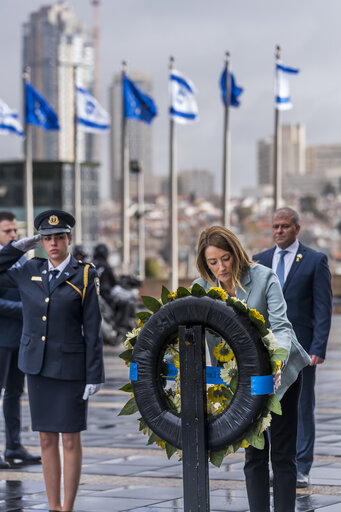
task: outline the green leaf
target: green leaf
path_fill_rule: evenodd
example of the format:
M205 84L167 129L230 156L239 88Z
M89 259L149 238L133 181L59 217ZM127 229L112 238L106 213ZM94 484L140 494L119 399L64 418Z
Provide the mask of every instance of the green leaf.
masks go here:
M286 349L279 347L275 349L271 356L271 361L284 361L286 358L288 354L288 352Z
M176 451L178 449L176 448L170 444L166 442L166 453L169 460Z
M168 296L170 295L170 291L164 286L162 286L161 299L162 304L164 305L171 301L172 299Z
M211 289L207 292L207 296L209 296L211 298L219 300L222 300L220 294L215 290Z
M236 452L241 446L242 441L239 441L233 444L233 451Z
M192 287L192 288L191 292L193 296L198 297L206 296L206 292L204 288L202 286L197 283L195 283Z
M136 403L135 398L133 397L125 404L118 415L129 415L133 414L138 411L138 407Z
M188 290L187 288L183 287L178 287L177 292L177 298L182 298L188 296L192 295L191 294Z
M131 393L133 390L132 384L130 383L128 383L126 384L120 388L118 389L122 391Z
M262 433L258 435L257 435L254 433L253 433L245 439L254 447L261 450L264 449L265 443L264 434Z
M237 376L236 376L232 377L232 378L230 382L230 386L229 386L232 393L234 394L237 388L238 380Z
M132 349L128 349L120 354L119 353L119 357L125 361L130 362L132 361L132 355L133 351Z
M152 313L145 311L141 312L138 312L136 315L142 322L144 324L147 322L152 315Z
M159 301L153 297L147 296L142 296L141 298L143 303L148 309L154 313L158 311L161 307L161 305Z
M162 441L162 439L153 432L149 438L147 444L148 445L155 443L157 441Z
M269 398L267 402L266 407L272 412L279 415L282 415L282 410L280 402L276 394L274 393L270 395L269 394Z
M139 423L139 431L145 430L144 429L148 426L144 419L142 417L138 419Z
M130 345L131 343L132 347L133 345L134 347L137 340L137 336L133 336L135 337L129 338Z
M211 451L210 454L210 462L217 467L220 467L225 456L226 452L226 448L223 449L218 451Z

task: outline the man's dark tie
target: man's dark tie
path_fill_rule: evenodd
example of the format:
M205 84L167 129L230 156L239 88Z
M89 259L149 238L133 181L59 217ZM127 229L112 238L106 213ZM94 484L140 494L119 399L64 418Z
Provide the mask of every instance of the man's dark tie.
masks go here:
M276 269L276 273L278 277L282 288L283 288L284 284L284 273L285 269L284 260L285 255L289 252L286 250L282 250L278 253L280 254L280 258Z
M53 284L56 280L58 273L59 275L59 270L55 269L54 270L50 270L51 277L49 281L49 290L51 291Z

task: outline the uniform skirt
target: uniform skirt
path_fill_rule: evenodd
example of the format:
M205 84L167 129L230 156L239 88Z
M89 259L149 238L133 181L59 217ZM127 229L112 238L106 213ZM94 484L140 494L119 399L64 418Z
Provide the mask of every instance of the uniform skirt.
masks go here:
M85 381L61 380L41 376L27 374L27 380L32 426L33 431L65 433L72 433L79 432L87 428L87 416L88 400L82 400L85 386Z

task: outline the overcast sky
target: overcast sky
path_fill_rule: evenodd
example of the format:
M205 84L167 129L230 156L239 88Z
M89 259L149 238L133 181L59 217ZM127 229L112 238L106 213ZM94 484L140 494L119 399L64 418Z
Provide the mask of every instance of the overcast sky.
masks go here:
M230 122L232 143L232 194L239 194L242 187L256 184L256 141L273 134L273 91L274 53L276 44L281 44L283 64L300 68L301 72L292 82L293 109L280 115L282 122L306 124L307 144L330 143L341 143L341 0L333 0L157 0L101 0L100 14L101 102L108 109L108 88L123 59L128 60L128 69L149 72L153 80L153 96L160 114L152 124L154 139L154 174L168 174L168 101L167 84L169 55L175 55L175 66L192 80L196 86L200 120L196 125L178 126L178 170L189 168L207 169L214 172L218 185L221 181L223 125L223 110L218 83L223 66L225 50L231 52L231 67L240 86L244 87L240 108L231 110ZM38 0L0 0L0 56L1 66L0 97L13 108L21 108L21 72L22 24L28 20L30 13L53 2ZM21 145L15 136L0 136L0 159L21 156ZM92 27L92 9L90 0L69 0L69 4L90 31ZM104 167L102 189L104 193L109 162L108 136L102 136L102 146Z

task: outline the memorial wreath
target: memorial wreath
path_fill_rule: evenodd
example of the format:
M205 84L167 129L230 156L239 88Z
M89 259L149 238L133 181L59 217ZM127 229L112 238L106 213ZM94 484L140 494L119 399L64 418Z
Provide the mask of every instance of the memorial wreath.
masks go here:
M133 350L139 334L144 325L148 322L153 313L157 312L165 305L184 297L206 297L224 302L240 315L247 317L258 332L269 358L273 375L287 356L287 351L282 348L276 347L276 339L272 332L266 327L264 318L257 310L248 308L245 302L230 296L222 289L218 287L212 287L207 291L197 283L189 288L179 287L175 292L171 292L163 286L160 300L146 296L141 298L148 311L138 312L138 327L127 334L124 344L126 350L119 355L129 367L133 358ZM221 338L219 343L214 347L214 354L220 367L220 384L207 385L207 411L209 416L216 416L221 414L229 408L237 389L238 383L238 367L235 355L227 341L209 327L208 331ZM242 439L218 450L211 449L209 453L210 461L219 468L224 457L242 447L245 448L250 445L261 450L264 446L264 432L271 424L271 413L281 414L281 405L275 393L271 393L267 397L264 408L256 421L245 434ZM166 400L171 410L179 415L181 411L179 340L176 332L167 341L160 366L160 377ZM160 437L149 427L143 418L138 418L139 430L150 437L147 444L155 443L165 450L169 459L175 452L181 457L182 451ZM133 386L131 382L123 386L121 390L131 394L131 397L121 410L119 415L129 415L139 411L133 392ZM170 372L168 368L174 364L172 380L168 380Z

